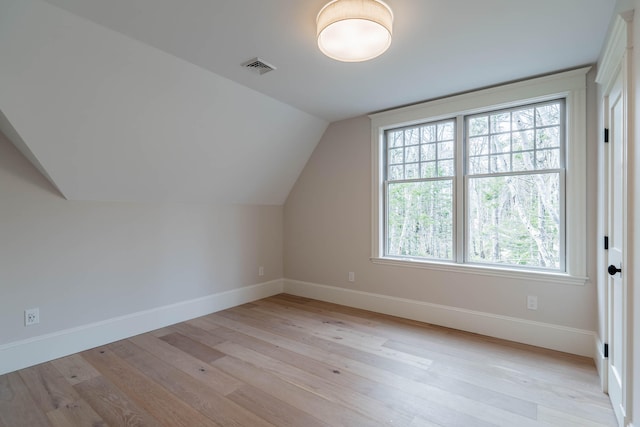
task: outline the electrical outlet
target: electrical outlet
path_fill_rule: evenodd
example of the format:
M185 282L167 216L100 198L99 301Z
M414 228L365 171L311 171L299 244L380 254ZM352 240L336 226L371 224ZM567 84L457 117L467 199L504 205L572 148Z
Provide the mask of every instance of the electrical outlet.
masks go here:
M25 326L29 326L31 325L38 324L39 322L39 308L34 308L32 309L26 309L24 313Z
M530 310L537 310L538 306L538 301L537 296L527 296L527 308Z
M258 270L258 276L263 276L264 274L264 267L262 266L260 266Z
M348 281L351 282L355 282L355 273L353 272L349 272L348 275Z

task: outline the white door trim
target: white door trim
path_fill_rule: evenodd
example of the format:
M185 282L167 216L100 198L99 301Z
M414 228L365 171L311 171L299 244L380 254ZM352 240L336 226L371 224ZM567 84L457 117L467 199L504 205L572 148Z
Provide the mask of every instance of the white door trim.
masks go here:
M626 158L628 163L623 179L625 183L626 195L624 230L628 230L628 221L633 218L633 205L634 195L627 185L630 171L634 170L632 133L628 124L633 123L634 107L629 96L632 85L632 78L631 50L633 45L632 32L633 10L616 16L615 22L600 62L596 82L602 87L602 97L599 101L604 109L608 109L607 100L613 86L620 75L622 79L622 92L625 114L624 121L626 125L623 130L624 134ZM627 261L632 258L633 244L628 238L624 245L622 263L624 267L623 278L623 285L625 297L625 321L623 341L625 349L624 360L624 372L632 372L633 352L633 338L631 326L632 300L627 288L633 283L634 273L632 264ZM603 174L600 178L604 192L599 195L599 203L603 206L598 211L599 230L606 230L608 221L607 214L606 178ZM632 383L628 381L623 383L621 405L624 418L623 425L627 424L631 418L630 412L632 399L631 392ZM605 289L608 278L606 269L607 256L603 247L599 244L598 251L598 289ZM602 339L606 344L609 340L608 307L607 292L600 292L601 297L606 298L602 302L605 312L600 322L604 324L601 330L604 335ZM606 359L604 369L599 370L604 391L607 391L608 375ZM601 150L599 171L606 171L603 163L607 161L606 150ZM609 127L606 122L607 112L603 111L605 115L605 122L600 124L600 135L604 134L604 128Z

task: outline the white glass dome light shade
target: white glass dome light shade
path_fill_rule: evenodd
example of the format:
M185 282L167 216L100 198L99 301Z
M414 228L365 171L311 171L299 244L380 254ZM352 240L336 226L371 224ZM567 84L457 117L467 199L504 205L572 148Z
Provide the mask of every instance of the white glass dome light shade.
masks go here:
M389 6L379 0L333 0L322 8L317 17L317 29L318 45L321 51L330 58L345 62L358 62L372 59L382 54L389 48L392 38L392 32L393 14Z

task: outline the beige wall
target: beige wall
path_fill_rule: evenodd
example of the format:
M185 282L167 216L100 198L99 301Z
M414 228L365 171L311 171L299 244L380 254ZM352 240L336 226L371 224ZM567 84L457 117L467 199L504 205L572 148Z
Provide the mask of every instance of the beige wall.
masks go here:
M483 276L441 271L373 264L369 260L371 253L371 136L370 120L365 116L331 124L316 148L293 189L285 205L284 248L285 278L415 300L459 308L543 322L592 331L596 328L596 295L594 281L582 286ZM589 234L588 261L590 277L595 278L595 195L596 175L590 174L588 180L588 224ZM595 134L595 92L592 71L589 75L588 104L589 125L588 154L589 167L596 165ZM539 310L526 310L526 295L538 295ZM348 271L355 272L356 282L348 282Z
M279 206L219 206L188 204L116 203L106 202L75 202L64 200L8 140L0 134L0 345L24 339L221 292L282 277L282 228L283 208ZM40 325L27 327L23 323L23 309L40 307ZM259 265L265 266L265 276L258 277Z

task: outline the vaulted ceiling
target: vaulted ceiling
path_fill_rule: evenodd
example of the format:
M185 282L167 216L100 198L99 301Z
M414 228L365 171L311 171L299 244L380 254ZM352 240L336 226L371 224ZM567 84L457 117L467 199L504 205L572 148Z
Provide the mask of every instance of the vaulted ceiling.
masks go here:
M393 45L384 55L366 63L341 63L322 56L315 45L315 15L326 0L0 0L0 131L6 134L69 200L171 201L282 204L329 122L428 99L595 62L603 43L615 0L389 0L395 16ZM260 76L240 67L242 63L256 56L274 65L278 69Z

